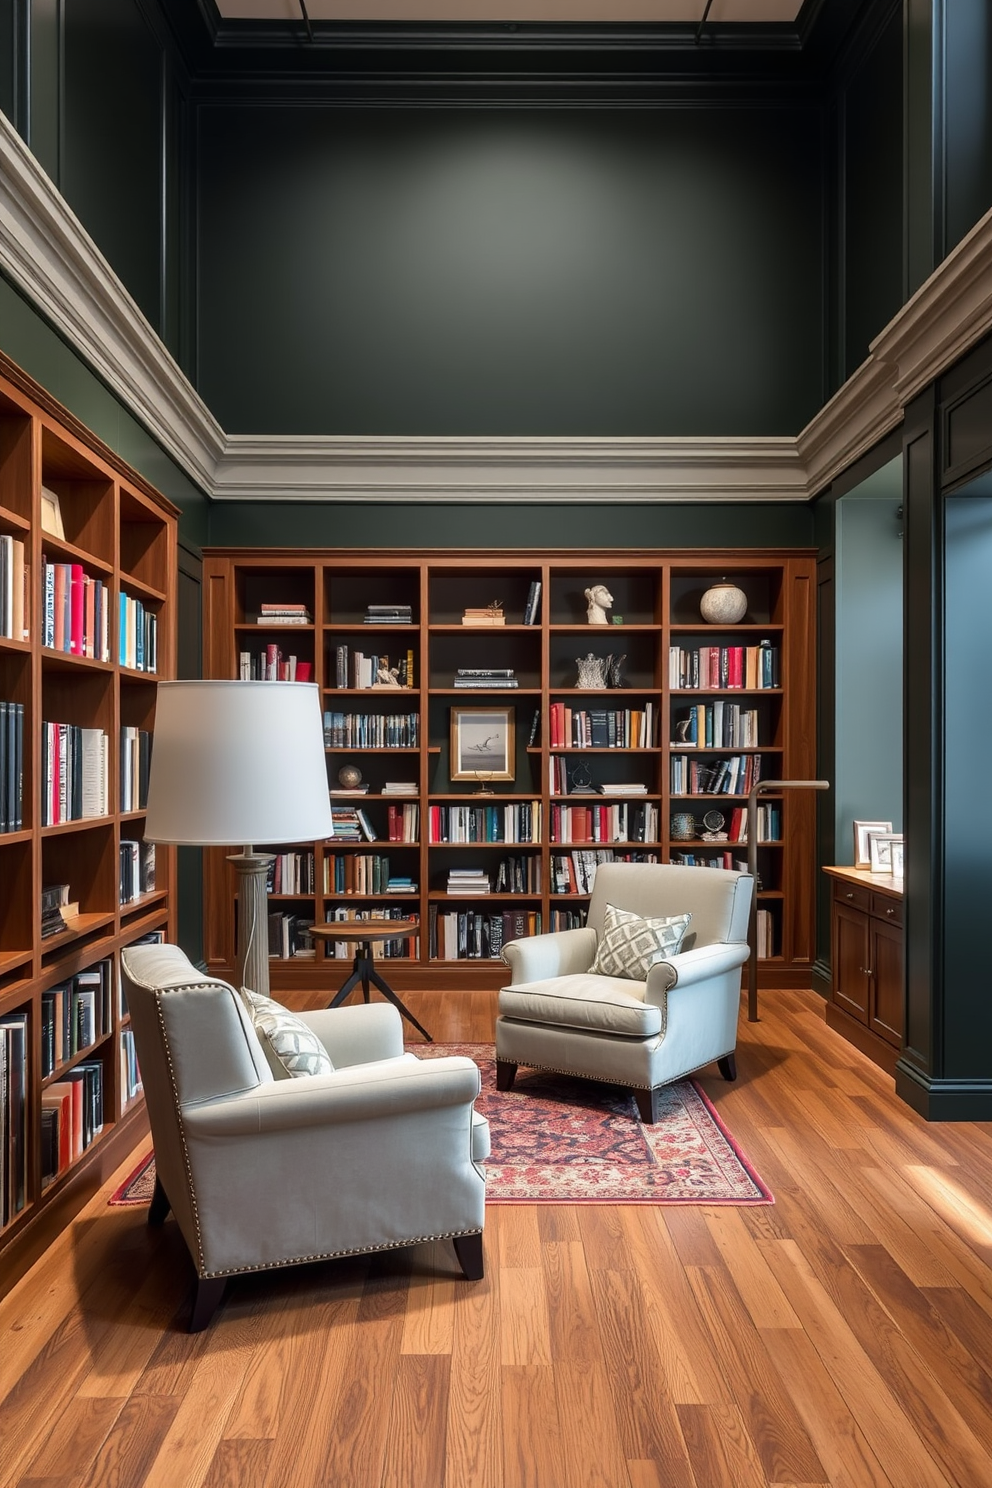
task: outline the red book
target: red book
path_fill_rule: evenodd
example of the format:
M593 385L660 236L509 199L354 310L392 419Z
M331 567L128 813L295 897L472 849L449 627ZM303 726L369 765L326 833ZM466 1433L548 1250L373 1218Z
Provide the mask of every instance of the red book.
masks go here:
M299 682L310 682L312 673L312 663L308 661L297 661L296 668L296 680Z
M734 646L729 649L728 686L736 688L744 687L744 648L740 646Z
M57 1171L61 1172L68 1167L72 1157L72 1103L73 1099L72 1082L59 1080L44 1088L42 1092L42 1105L53 1106L57 1112L59 1149Z
M93 658L96 654L96 632L95 613L96 581L86 576L84 587L84 649L83 654L88 658Z
M70 654L81 656L85 653L84 628L85 606L85 576L82 565L73 563L70 567Z
M395 803L390 803L387 808L387 824L388 830L387 834L390 841L402 841L402 817L400 807Z

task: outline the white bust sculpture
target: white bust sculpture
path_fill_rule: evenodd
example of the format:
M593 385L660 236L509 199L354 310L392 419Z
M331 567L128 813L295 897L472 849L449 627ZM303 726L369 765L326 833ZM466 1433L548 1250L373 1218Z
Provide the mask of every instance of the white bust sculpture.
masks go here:
M613 605L613 598L604 584L598 584L584 590L584 594L588 604L587 613L587 623L598 625L606 625L608 621L606 611Z

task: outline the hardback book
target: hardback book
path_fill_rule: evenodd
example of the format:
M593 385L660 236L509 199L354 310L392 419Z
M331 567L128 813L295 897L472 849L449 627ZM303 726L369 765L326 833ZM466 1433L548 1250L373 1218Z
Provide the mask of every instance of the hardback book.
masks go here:
M478 615L472 615L465 613L460 621L463 626L485 628L499 627L505 625L505 616L501 614L496 615L483 613Z
M523 625L533 625L536 621L541 590L541 581L537 580L530 584L525 604L523 618Z

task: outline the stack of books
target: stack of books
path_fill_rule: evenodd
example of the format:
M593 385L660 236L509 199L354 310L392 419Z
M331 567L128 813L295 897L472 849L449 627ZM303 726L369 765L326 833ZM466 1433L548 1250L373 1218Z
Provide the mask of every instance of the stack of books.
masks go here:
M260 603L256 624L265 626L300 625L312 623L312 615L304 603Z
M458 668L453 683L454 688L479 689L512 689L519 685L513 669L483 668Z
M483 870L474 868L461 869L454 868L449 870L447 888L449 894L460 896L490 894L489 878Z
M366 608L364 623L371 624L412 624L412 609L411 605L395 604L368 604Z
M647 795L647 785L639 782L615 783L601 784L593 787L599 792L605 795L634 796Z
M461 620L462 626L490 627L505 625L505 615L500 603L497 601L485 607L478 608L466 607Z
M410 877L404 876L390 875L387 884L387 894L415 894L418 890L418 884Z
M45 939L64 931L67 927L62 906L68 907L69 899L69 884L57 884L43 887L41 891L41 938Z
M417 782L403 781L386 781L382 788L382 795L416 796L418 792Z

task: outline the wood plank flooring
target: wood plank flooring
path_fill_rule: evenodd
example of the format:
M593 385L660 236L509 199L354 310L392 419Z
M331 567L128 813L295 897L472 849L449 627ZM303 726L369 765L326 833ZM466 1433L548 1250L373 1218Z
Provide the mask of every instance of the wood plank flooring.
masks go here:
M760 1022L742 1024L735 1086L713 1073L701 1082L777 1197L774 1207L493 1207L487 1212L485 1281L465 1284L448 1245L237 1279L209 1331L186 1334L191 1270L173 1222L151 1233L140 1209L107 1208L105 1189L0 1305L0 1486L10 1488L292 1488L804 1488L981 1488L992 1479L992 1125L928 1125L894 1097L891 1080L823 1024L823 1004L809 992L762 993ZM410 1006L440 1041L492 1039L493 993L408 994Z

